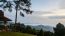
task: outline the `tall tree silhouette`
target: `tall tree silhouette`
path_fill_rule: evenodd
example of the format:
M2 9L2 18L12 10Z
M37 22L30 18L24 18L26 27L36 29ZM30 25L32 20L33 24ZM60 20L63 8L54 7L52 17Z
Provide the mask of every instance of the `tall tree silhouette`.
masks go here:
M31 34L32 33L32 29L31 26L27 25L26 29L26 33L30 33Z
M44 36L44 33L42 29L38 32L37 36Z
M16 13L15 18L15 25L17 22L17 12L21 11L20 12L20 15L24 17L24 13L21 12L22 9L26 14L31 14L33 12L30 10L31 0L12 0L14 1L8 0L10 1L4 0L0 0L0 2L4 3L0 5L0 7L4 8L3 9L7 8L9 12L12 12L13 9L11 8L14 8L16 11L15 15ZM14 6L15 7L13 7L13 6Z
M57 36L64 36L65 32L65 29L63 24L59 23L56 25L56 28L54 28L54 33L55 31L54 35Z

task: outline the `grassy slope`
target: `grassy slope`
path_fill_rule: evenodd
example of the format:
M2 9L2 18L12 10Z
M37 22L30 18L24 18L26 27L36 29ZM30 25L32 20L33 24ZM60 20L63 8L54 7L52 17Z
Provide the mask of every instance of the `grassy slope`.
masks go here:
M16 32L0 32L0 36L34 36L34 35L22 33Z

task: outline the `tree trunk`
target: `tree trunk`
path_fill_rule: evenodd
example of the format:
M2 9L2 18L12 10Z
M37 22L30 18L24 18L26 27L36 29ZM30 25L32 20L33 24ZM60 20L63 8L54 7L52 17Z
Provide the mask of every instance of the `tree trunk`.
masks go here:
M16 9L15 20L14 30L16 33L16 29L17 19L17 11L18 5L16 5Z
M15 25L17 22L17 9L16 7L16 11L15 20Z

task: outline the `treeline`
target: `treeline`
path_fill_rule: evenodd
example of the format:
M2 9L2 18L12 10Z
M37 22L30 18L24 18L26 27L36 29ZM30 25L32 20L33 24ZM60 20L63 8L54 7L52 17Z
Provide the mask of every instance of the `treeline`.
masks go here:
M12 28L15 26L12 24L8 27L13 30L10 30L11 32L16 30L16 32L26 33L35 35L40 36L48 36L53 35L53 33L49 31L43 31L43 29L39 30L35 30L37 29L30 27L32 26L26 25L25 26L22 22L22 24L18 23L16 25L16 29Z
M14 28L9 28L13 30L11 31L15 31L16 29L16 32L20 32L25 33L36 35L37 34L37 30L35 28L31 28L31 26L27 25L27 26L22 23L23 24L17 23L16 26L15 30ZM15 27L11 25L10 27Z
M18 32L18 31L23 33L33 34L38 36L65 36L65 28L63 24L59 23L56 25L56 27L53 28L54 32L50 32L50 31L43 31L43 29L40 30L36 30L35 28L31 28L31 26L28 25L26 26L24 24L19 25L20 23L18 23L18 25L16 26L16 31ZM19 25L19 26L18 25Z
M14 28L14 24L9 25L8 27L10 32L14 32L14 31L18 32L31 34L39 36L65 36L65 28L63 24L59 23L55 26L57 27L53 27L54 32L47 31L43 31L43 29L39 30L35 30L37 29L30 27L32 26L27 25L27 26L23 24L17 23L16 26L15 30ZM2 29L4 27L0 25L0 29Z

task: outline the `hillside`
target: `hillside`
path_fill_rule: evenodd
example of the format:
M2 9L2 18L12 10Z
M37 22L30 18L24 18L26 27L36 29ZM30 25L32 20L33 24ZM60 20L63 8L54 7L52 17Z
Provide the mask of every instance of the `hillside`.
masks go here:
M34 36L34 35L22 33L16 32L0 32L0 36Z

